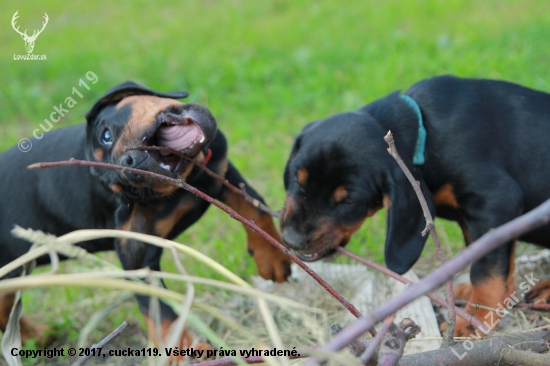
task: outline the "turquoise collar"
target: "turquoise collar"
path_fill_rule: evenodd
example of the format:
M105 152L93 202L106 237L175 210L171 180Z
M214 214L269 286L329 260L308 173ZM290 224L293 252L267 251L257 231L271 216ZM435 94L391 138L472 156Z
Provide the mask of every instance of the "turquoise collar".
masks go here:
M413 159L413 165L423 165L425 161L424 153L426 140L426 130L424 126L421 111L419 106L414 100L414 99L407 95L400 95L400 98L410 106L415 112L417 116L418 120L418 135L415 148Z

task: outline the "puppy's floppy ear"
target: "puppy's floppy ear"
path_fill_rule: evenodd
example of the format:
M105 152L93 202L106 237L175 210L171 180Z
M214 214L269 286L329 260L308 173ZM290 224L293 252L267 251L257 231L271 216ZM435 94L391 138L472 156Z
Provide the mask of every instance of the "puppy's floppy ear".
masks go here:
M111 103L117 102L127 97L135 95L150 95L165 98L179 99L186 98L189 94L186 92L173 92L165 93L154 91L134 82L128 81L112 88L103 95L92 107L86 114L86 120L89 122L95 118L102 108Z
M298 152L300 148L304 137L311 128L315 126L317 122L316 121L308 123L304 126L300 134L296 139L293 146L288 160L285 167L284 174L283 179L284 177L284 184L285 188L287 190L290 177L290 164L295 157Z
M426 223L421 206L412 186L402 171L398 167L393 180L390 184L390 206L387 215L387 234L385 248L385 259L387 267L398 274L402 274L408 271L412 267L419 257L427 238L427 234L424 238L421 234L425 227ZM435 205L432 196L423 180L420 178L420 185L428 205L433 218L435 213Z
M288 189L289 184L290 180L290 165L292 161L295 157L301 145L302 135L299 135L296 139L293 146L288 160L285 166L284 175L283 177L285 190Z

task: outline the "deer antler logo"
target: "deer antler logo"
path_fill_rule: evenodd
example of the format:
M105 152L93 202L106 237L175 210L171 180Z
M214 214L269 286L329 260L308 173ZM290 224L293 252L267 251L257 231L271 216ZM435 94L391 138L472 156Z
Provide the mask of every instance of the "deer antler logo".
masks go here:
M49 19L47 14L45 13L44 17L45 21L43 24L42 29L38 30L34 30L32 35L30 37L26 33L27 29L23 32L19 31L19 27L16 27L16 20L19 16L18 15L18 11L16 11L12 18L11 23L13 28L17 33L21 35L25 43L25 47L28 54L32 53L36 40L40 33L43 31L47 24Z

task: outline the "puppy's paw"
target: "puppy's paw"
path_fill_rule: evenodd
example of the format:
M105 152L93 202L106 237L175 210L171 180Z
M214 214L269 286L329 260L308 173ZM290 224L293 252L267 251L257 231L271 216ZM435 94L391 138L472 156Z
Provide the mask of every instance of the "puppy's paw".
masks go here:
M208 343L203 343L199 342L195 343L193 338L185 328L176 344L178 352L170 355L168 359L170 365L175 364L179 364L183 361L194 363L202 361L213 356L213 352L207 352L215 349ZM161 334L157 334L157 328L153 320L144 314L144 319L145 319L149 335L154 343L159 349L163 349L166 345L166 341L170 333L172 322L167 320L161 321L160 327ZM191 350L193 351L192 355L189 355L185 350ZM197 351L203 351L201 356Z
M535 285L530 291L525 294L525 301L529 303L550 303L550 280Z
M198 359L200 362L213 358L213 354L214 348L211 344L207 343L199 342L194 348L200 351L204 351L203 353L203 357L202 357Z
M468 337L472 336L476 339L486 337L490 332L495 330L498 326L500 319L499 315L494 311L480 308L476 309L468 305L465 309L467 313L471 314L483 324L478 330L469 321L457 316L454 335L456 337Z
M463 319L457 316L456 319L454 335L456 337L467 337L474 333L475 331L474 327ZM442 335L447 331L447 327L448 323L446 321L440 324L440 331Z
M475 334L475 330L473 326L464 320L464 319L457 317L456 322L454 334L455 337L468 337ZM445 324L445 330L446 328L446 322Z
M50 326L43 324L36 324L32 323L25 318L21 318L20 322L21 338L22 343L24 344L31 340L33 340L37 346L46 347L52 345L55 339L52 328Z
M440 333L443 334L446 332L447 327L447 323L446 321L442 323L441 323L439 327Z
M273 246L272 248L265 248L261 250L256 250L251 253L257 265L260 276L267 280L272 280L275 282L285 282L291 273L290 265L290 261L286 255Z

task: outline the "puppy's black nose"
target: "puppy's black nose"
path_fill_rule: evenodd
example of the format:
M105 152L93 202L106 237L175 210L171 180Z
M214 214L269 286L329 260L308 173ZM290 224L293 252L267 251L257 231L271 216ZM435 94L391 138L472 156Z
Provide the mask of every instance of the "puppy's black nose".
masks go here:
M134 165L134 160L132 156L130 155L126 155L123 159L122 163L123 163L122 165L130 167L133 167Z
M306 244L304 239L303 236L293 229L284 229L282 232L282 238L285 243L291 248L295 250L300 250L305 248Z
M129 151L122 156L120 162L120 166L126 167L140 169L140 165L148 158L140 151ZM143 180L143 175L129 172L124 172L124 174L130 181L138 182Z

